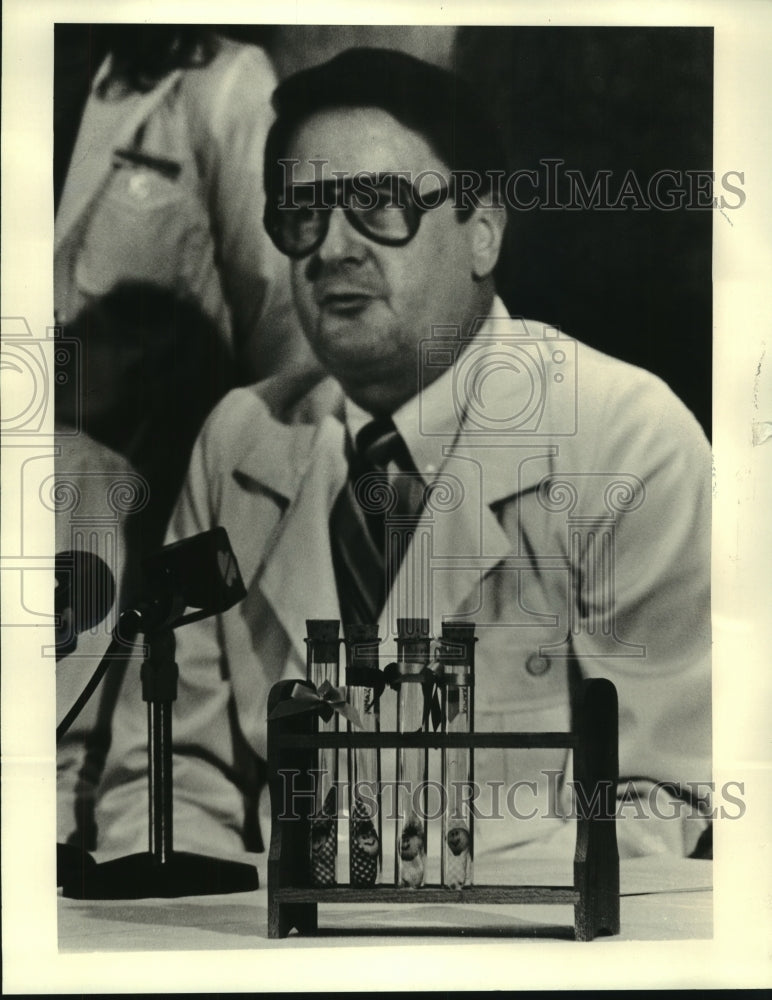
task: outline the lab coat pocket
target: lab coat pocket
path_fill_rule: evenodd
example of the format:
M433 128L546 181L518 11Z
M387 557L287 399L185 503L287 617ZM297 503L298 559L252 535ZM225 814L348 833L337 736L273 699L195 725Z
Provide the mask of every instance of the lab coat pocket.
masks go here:
M196 192L189 189L181 165L172 160L160 160L155 164L152 157L142 157L142 162L135 162L116 156L111 173L101 194L96 200L86 227L76 266L76 282L81 293L88 297L102 296L121 283L148 283L181 293L180 278L185 260L202 240L206 225Z

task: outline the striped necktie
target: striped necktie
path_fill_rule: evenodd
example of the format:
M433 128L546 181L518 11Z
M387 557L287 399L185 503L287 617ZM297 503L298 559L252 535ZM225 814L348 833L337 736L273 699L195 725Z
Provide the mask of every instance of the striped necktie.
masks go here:
M349 475L333 506L330 518L330 540L342 618L345 624L376 623L423 509L424 484L412 461L407 447L390 419L377 419L366 425L358 434L354 444L347 432L346 445Z

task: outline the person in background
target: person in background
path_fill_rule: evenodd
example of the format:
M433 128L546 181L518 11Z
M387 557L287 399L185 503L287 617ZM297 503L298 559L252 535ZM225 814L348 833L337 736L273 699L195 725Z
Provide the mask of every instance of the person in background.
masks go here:
M123 456L150 481L152 527L143 533L145 550L159 543L195 436L205 416L228 389L289 369L300 374L316 367L300 329L291 299L287 262L272 245L260 222L263 202L262 151L272 116L269 100L277 79L262 48L228 39L201 25L106 25L100 37L108 52L93 77L56 213L54 245L54 299L56 323L80 342L84 371L79 397L72 396L73 379L57 399L57 413L70 422L79 410L86 432ZM97 356L116 378L100 378ZM159 448L171 455L171 461L157 462ZM165 396L161 411L149 404ZM185 363L188 351L197 364Z
M88 305L121 284L148 284L173 291L181 299L194 302L210 318L238 361L241 382L257 380L309 356L292 309L286 265L259 224L262 202L262 150L271 118L269 97L277 79L263 49L224 38L202 26L115 25L106 30L108 54L96 73L83 113L55 221L55 309L57 322L67 326Z

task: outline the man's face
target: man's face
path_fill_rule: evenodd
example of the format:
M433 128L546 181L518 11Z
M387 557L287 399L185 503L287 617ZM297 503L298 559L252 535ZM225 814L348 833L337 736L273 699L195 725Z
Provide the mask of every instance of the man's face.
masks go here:
M474 219L460 224L450 197L441 206L424 212L416 235L406 246L382 246L353 228L340 207L332 209L325 241L309 256L292 262L294 296L307 338L322 364L340 381L350 398L372 413L390 413L418 391L419 342L431 336L433 325L453 325L465 328L487 304L474 273L473 241L476 227ZM333 180L333 171L345 174L409 171L414 179L423 171L433 171L449 180L449 171L422 136L401 125L389 113L377 108L341 108L318 112L299 126L285 155L299 161L292 174L297 183L319 180L319 169L311 161L324 161L322 179ZM424 199L441 183L436 175L427 174L419 188Z

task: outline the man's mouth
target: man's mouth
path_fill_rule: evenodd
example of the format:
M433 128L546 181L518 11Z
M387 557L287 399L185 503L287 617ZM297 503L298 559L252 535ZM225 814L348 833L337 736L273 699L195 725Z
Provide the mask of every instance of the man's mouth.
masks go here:
M321 309L331 312L343 314L359 312L372 302L375 297L371 291L360 289L334 289L323 291L316 296L316 300Z

